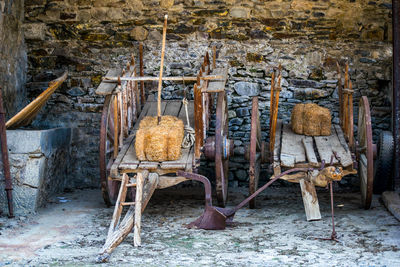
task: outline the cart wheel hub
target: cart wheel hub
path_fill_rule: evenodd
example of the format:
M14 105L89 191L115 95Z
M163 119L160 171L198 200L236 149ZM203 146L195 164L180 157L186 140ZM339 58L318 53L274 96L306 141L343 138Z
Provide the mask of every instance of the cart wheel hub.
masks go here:
M209 160L215 160L216 147L215 140L215 136L211 136L213 137L208 137L205 142L204 146L202 149L206 158ZM221 146L222 155L223 159L229 159L233 154L234 147L234 143L233 140L229 139L225 136L223 136L222 139L222 148Z

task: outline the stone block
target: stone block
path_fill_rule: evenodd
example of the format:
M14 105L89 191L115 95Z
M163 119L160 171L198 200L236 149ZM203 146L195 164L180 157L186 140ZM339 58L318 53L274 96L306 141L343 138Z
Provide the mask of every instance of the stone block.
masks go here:
M251 10L247 8L240 6L236 7L232 7L229 13L230 13L230 16L234 18L249 18Z
M57 192L62 191L67 183L67 173L69 161L69 155L71 140L71 128L54 128L56 129L36 130L7 130L7 141L9 150L10 168L13 185L13 199L15 210L15 214L19 215L34 212L41 206L45 204L48 197ZM0 172L0 209L7 210L7 202L4 191L3 172Z
M238 95L245 96L255 96L259 94L260 87L259 84L255 83L245 82L238 82L234 84L234 89Z
M23 25L25 39L30 40L43 40L45 39L46 27L47 29L46 24L42 23L27 23Z

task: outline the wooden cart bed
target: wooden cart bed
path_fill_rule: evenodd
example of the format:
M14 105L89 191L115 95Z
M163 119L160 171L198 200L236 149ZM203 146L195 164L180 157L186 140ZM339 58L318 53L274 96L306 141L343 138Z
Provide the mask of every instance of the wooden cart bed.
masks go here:
M135 173L140 171L147 170L160 174L173 173L179 170L191 171L193 164L193 146L189 148L182 148L182 155L180 159L175 161L151 162L152 161L141 161L137 159L135 149L135 134L139 126L140 121L146 116L157 116L157 102L153 97L149 97L136 123L130 136L125 140L127 140L117 157L112 166L110 176L118 179L121 173ZM182 120L186 126L187 123L185 107L181 100L162 101L162 114L175 116ZM193 101L189 101L188 106L188 111L189 119L192 129L194 126L194 105Z
M346 168L352 168L353 161L352 159L351 152L345 139L342 129L339 125L332 125L331 134L330 136L310 136L300 135L293 132L290 124L286 124L279 120L278 119L277 126L273 158L274 166L279 166L288 168L303 167L319 167L323 159L327 164L331 162L331 157L335 151L338 157L333 159L333 164Z

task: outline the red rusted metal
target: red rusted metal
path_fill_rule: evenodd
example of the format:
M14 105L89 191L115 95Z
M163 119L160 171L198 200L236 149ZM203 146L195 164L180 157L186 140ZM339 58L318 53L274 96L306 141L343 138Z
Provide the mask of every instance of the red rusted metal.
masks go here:
M0 86L0 128L1 148L2 158L4 178L5 178L5 189L7 197L8 204L9 216L10 218L14 217L13 207L12 186L12 181L10 172L10 168L8 155L7 138L6 134L5 117L5 112L3 107L2 90Z
M206 201L205 210L203 214L197 219L188 225L187 227L192 228L198 228L208 230L222 230L226 228L226 225L232 223L235 213L241 208L246 205L254 198L263 191L270 185L284 175L294 172L304 171L302 172L311 171L315 169L309 168L295 168L283 172L274 178L270 180L267 184L260 188L253 194L241 202L240 204L233 208L224 208L216 207L212 206L211 190L211 186L209 180L205 177L201 175L182 171L178 171L177 174L179 176L185 177L189 179L200 181L205 185L205 191Z

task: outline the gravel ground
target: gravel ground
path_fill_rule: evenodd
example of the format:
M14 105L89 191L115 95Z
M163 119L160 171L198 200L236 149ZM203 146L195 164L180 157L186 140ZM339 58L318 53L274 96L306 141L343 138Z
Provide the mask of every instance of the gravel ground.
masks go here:
M258 199L259 208L251 210L246 207L236 213L235 225L222 231L211 231L187 229L183 226L201 215L204 205L201 187L188 187L158 190L151 200L143 216L142 225L142 247L136 249L133 245L133 234L129 235L123 243L112 253L109 263L96 264L97 254L104 243L113 208L105 208L101 198L100 190L79 190L61 195L36 214L11 220L0 216L0 266L169 266L266 266L285 265L348 266L400 266L400 222L393 218L380 202L379 197L375 196L371 209L366 211L359 208L359 193L335 193L336 217L336 227L340 242L316 240L312 237L329 237L331 232L331 222L328 190L324 189L318 191L322 220L311 222L306 221L299 187L276 187L267 189ZM230 206L239 203L247 192L247 188L235 188L230 191Z

